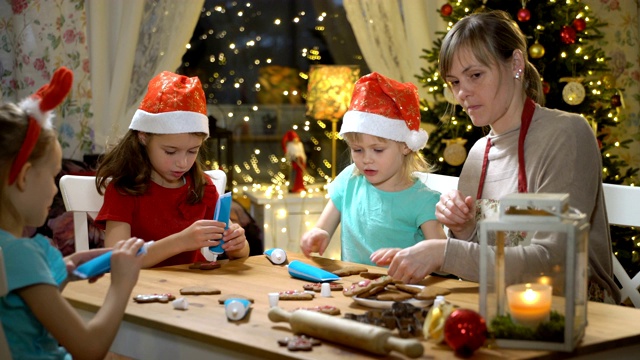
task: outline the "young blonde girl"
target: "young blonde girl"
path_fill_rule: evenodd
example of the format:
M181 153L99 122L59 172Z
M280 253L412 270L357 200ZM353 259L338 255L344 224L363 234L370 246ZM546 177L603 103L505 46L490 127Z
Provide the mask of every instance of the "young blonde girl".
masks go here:
M55 179L61 169L62 151L55 132L51 127L50 110L59 104L70 90L73 76L67 68L61 68L54 73L51 83L43 87L33 96L17 105L8 103L0 106L0 233L0 246L3 250L8 284L8 294L0 299L0 317L13 359L104 358L116 334L133 288L137 281L143 256L135 256L144 242L135 238L115 243L111 260L111 284L103 305L94 318L87 324L61 294L64 284L73 278L69 275L77 266L107 250L101 249L75 253L63 259L61 253L51 245L47 238L38 234L31 238L23 238L24 228L41 226L45 221L57 190Z
M232 259L249 256L249 247L242 227L233 223L225 230L225 223L213 220L216 202L219 196L211 180L204 172L198 153L209 133L205 95L198 77L191 78L166 71L157 75L150 81L147 93L131 122L129 132L100 161L96 176L98 191L104 194L104 203L96 219L96 224L106 230L105 245L109 246L124 237L135 236L154 243L149 247L144 263L144 267L206 262L200 248L218 245L220 240L224 240L223 248L227 257Z
M387 265L393 255L402 249L427 239L444 237L443 229L435 217L435 205L439 199L439 193L431 190L418 179L414 172L430 172L431 168L419 151L426 145L428 134L419 127L420 122L419 99L416 86L409 83L400 83L374 72L361 78L356 83L350 107L344 117L340 133L349 146L353 163L342 171L329 186L330 199L314 228L303 234L300 245L303 253L308 257L313 252L324 253L337 227L341 223L341 260L368 264Z

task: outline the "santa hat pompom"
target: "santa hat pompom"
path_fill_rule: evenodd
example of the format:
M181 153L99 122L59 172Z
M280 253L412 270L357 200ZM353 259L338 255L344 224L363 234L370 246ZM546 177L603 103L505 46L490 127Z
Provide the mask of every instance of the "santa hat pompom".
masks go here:
M405 141L406 145L413 151L417 151L425 147L428 140L428 136L427 132L423 129L419 129L418 131L411 131Z

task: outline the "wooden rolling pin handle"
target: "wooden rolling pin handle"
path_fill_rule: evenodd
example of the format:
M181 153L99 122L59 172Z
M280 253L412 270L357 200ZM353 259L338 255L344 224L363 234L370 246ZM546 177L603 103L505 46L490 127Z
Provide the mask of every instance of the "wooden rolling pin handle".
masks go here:
M415 339L412 340L399 338L392 336L387 339L387 341L384 348L388 351L394 350L406 355L411 358L417 358L423 355L424 351L424 346L420 343L415 341Z
M290 313L278 307L269 309L268 318L274 322L289 322L294 333L301 333L324 340L331 341L365 350L377 354L383 355L388 354L391 350L395 350L412 358L420 357L424 350L423 345L416 339L402 339L393 337L390 330L374 325L365 324L342 318L335 318L331 316L304 310L300 310Z

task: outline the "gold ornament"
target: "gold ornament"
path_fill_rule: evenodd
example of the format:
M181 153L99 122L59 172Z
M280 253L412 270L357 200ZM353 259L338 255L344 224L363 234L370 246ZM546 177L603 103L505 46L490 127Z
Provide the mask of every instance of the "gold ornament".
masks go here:
M562 93L563 99L567 104L574 105L578 105L583 102L586 94L584 86L579 82L573 81L569 81L563 89Z
M443 93L444 97L448 103L455 105L457 102L449 86L445 87Z
M545 49L536 39L536 42L529 48L528 52L530 57L534 59L538 59L543 57L545 53Z
M444 160L451 166L458 166L464 163L467 155L464 145L468 140L461 138L456 138L452 139L443 140L441 141L447 144L443 153Z
M609 73L604 75L603 74L602 79L601 79L606 89L611 89L615 87L616 79L612 74Z

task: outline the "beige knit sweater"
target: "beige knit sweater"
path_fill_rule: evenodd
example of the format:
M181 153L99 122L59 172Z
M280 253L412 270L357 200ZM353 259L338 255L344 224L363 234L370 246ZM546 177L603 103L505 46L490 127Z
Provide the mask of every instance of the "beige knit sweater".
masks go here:
M590 223L589 244L589 280L596 283L606 290L617 304L620 299L619 291L613 280L611 255L612 249L603 194L601 156L593 131L585 119L578 115L537 106L525 142L525 160L529 193L569 193L570 205L587 215ZM519 127L507 133L498 135L489 134L492 144L482 198L498 200L507 194L516 193L518 186L518 162L517 155ZM507 260L507 266L511 275L524 272L548 271L547 265L563 255L564 244L556 237L536 236L532 241L533 246L529 250L510 254ZM444 263L441 270L471 281L479 281L479 239L476 232L471 239L462 240L450 238L447 243ZM486 143L486 137L479 140L472 148L462 170L458 189L465 195L476 197Z

